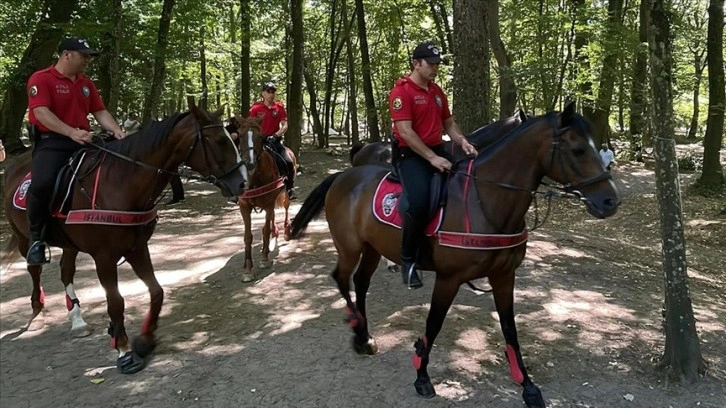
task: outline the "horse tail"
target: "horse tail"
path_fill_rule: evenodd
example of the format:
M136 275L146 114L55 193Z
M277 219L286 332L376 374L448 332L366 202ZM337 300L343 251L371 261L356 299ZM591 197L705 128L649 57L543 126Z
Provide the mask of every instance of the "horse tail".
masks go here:
M355 142L352 146L349 154L349 158L351 162L352 163L354 156L365 146L364 144L359 142Z
M305 231L308 225L313 219L317 218L323 209L325 204L325 199L328 191L335 180L343 172L338 172L329 176L308 195L299 211L292 221L291 226L291 239L295 239L300 238Z
M0 257L0 272L4 270L5 268L9 268L11 261L15 258L16 254L15 252L18 248L19 240L16 234L12 234L11 238L6 247L3 251Z

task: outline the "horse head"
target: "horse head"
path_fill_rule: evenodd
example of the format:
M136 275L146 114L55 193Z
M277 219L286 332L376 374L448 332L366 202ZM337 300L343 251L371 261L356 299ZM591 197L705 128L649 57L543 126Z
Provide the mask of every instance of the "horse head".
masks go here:
M586 205L589 213L598 218L605 218L615 214L620 203L619 193L611 179L611 175L603 166L592 138L591 124L585 118L576 112L574 103L570 102L560 114L551 114L547 116L552 127L552 135L551 146L544 159L545 175L561 184L565 192L578 196Z
M263 138L261 124L263 117L247 118L237 114L234 119L239 134L238 145L238 149L244 160L245 164L250 172L255 169L261 156L263 145Z
M190 114L194 119L196 130L196 138L185 161L191 168L204 176L219 188L225 197L231 197L241 194L249 177L246 169L232 139L225 129L220 118L223 112L222 106L216 112L210 113L196 105L191 97L188 101Z

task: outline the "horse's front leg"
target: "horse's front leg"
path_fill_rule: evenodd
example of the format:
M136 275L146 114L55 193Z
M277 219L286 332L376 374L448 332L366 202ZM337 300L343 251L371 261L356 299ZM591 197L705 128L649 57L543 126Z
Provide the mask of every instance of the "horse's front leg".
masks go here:
M156 340L154 334L158 326L158 319L161 311L164 298L164 293L156 278L147 245L146 244L125 255L126 259L132 267L137 276L143 281L149 290L150 300L150 308L142 326L140 336L134 339L133 344L133 349L140 357L144 358L152 353L156 345Z
M510 369L510 374L513 380L524 387L522 396L527 407L532 408L544 408L545 404L540 390L531 380L528 376L522 357L515 324L513 307L514 271L510 273L489 278L493 293L496 309L499 316L500 323L506 344L506 349L505 353Z
M358 315L351 315L348 321L355 334L353 341L354 350L359 354L373 355L377 353L378 349L375 339L370 335L368 325L366 300L367 292L369 288L372 275L376 271L381 255L371 247L366 245L364 247L362 256L357 270L354 275L354 280L356 296L356 300L355 305L358 311Z
M105 255L95 255L94 259L96 266L98 278L106 293L107 307L107 312L111 320L109 326L108 333L111 337L111 347L115 349L119 354L117 361L117 367L120 372L124 374L129 374L136 373L145 367L145 360L132 350L129 343L124 324L124 316L125 302L118 289L117 262L120 257L116 257Z
M272 263L269 258L270 250L270 239L272 232L276 229L275 222L275 212L274 207L265 209L265 222L262 229L262 246L261 250L262 254L262 259L260 263L260 268L265 269L270 267Z
M417 378L414 384L416 391L421 397L428 398L433 398L436 394L427 371L427 367L429 360L429 356L434 342L440 331L449 309L459 289L460 283L453 279L440 279L437 275L432 296L431 306L429 312L426 323L425 336L417 340L414 345L415 351L412 361L414 367L417 371Z
M240 199L240 209L243 219L245 228L244 235L245 252L244 253L244 266L242 278L242 282L252 282L255 278L253 270L252 253L252 242L253 236L252 231L251 208L242 204Z
M63 249L62 256L60 262L61 276L61 280L65 288L66 296L66 304L68 312L68 317L71 324L71 337L86 337L92 333L88 325L82 317L80 302L77 297L73 286L74 276L76 272L76 260L78 251L71 249Z
M287 242L290 240L291 228L289 217L289 208L290 202L289 198L286 193L283 200L284 215L285 213L283 226L284 230L284 238Z

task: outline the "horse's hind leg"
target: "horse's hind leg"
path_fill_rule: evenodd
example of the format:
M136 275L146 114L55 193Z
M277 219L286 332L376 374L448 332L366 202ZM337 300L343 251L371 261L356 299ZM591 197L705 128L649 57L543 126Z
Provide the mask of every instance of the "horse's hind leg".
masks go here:
M265 221L262 230L262 249L261 247L262 257L259 266L261 269L265 269L270 268L272 263L269 258L270 250L270 239L272 232L276 230L275 222L274 221L275 213L274 206L271 208L265 208Z
M522 396L527 407L532 408L541 408L545 407L545 403L539 389L529 378L521 355L514 317L513 302L514 276L514 270L504 275L494 276L490 275L489 280L492 287L495 304L503 334L506 342L506 350L505 355L508 362L512 379L524 388Z
M68 311L68 317L71 323L71 337L84 337L90 335L91 331L87 324L82 317L80 303L73 288L73 281L76 270L76 259L78 251L70 249L64 249L62 255L60 262L61 274L61 279L65 288L66 296L66 304Z
M106 293L107 307L107 312L111 321L109 325L108 333L111 337L111 346L118 351L117 367L120 372L124 374L129 374L139 372L145 365L145 361L130 348L124 324L124 316L125 302L119 291L118 286L117 261L121 257L104 256L94 256L98 278Z
M290 240L291 228L289 217L289 213L290 199L286 193L281 196L283 196L283 201L282 206L284 209L284 222L283 226L284 230L284 238L287 242Z
M412 362L417 372L417 378L414 384L416 390L419 395L425 398L433 398L436 394L427 372L427 367L429 360L429 355L434 342L440 331L447 313L459 289L460 282L450 279L441 279L437 276L433 291L431 305L426 323L425 336L417 340L414 345L415 351Z
M370 246L364 243L363 253L357 270L354 276L356 299L355 305L359 313L358 316L352 315L349 321L355 334L353 341L354 350L359 354L375 355L378 350L375 339L369 334L366 307L366 296L369 288L372 275L376 271L381 255ZM360 317L360 321L355 321L355 317Z
M251 209L248 205L244 205L242 200L240 200L240 210L243 220L245 229L244 232L244 245L245 245L243 274L242 277L242 282L252 282L255 278L253 270L252 253L251 249L252 245L253 235L251 230L252 226L251 215Z
M150 297L150 309L141 328L141 332L140 337L135 338L133 342L133 349L137 354L143 358L150 354L156 346L156 342L154 333L158 326L158 320L162 306L164 297L164 293L155 276L147 245L143 245L132 252L126 255L126 259L132 267L137 276L145 283L149 291Z
M27 325L27 331L37 331L43 329L45 325L43 313L44 309L45 294L40 282L42 270L42 265L34 265L26 267L31 276L33 288L30 299L32 310L32 315ZM24 249L22 245L19 247L23 254L27 253L27 244Z

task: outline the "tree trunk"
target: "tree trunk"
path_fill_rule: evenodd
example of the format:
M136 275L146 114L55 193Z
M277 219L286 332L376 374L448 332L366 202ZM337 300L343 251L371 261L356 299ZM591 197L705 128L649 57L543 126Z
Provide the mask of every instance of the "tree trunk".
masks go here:
M698 127L700 111L700 104L699 100L700 94L700 89L703 73L705 66L703 59L704 49L699 52L694 52L694 74L695 74L693 87L693 111L688 133L687 138L690 140L695 141Z
M440 44L440 47L442 54L447 54L449 48L444 26L444 21L448 20L448 15L441 15L440 11L443 7L440 0L428 0L429 7L431 16L433 20L436 33L437 43Z
M380 131L378 125L378 114L375 100L373 92L373 88L371 74L371 65L367 37L363 0L355 0L356 8L355 12L358 26L358 35L360 43L362 76L366 108L367 128L369 132L369 141L374 142L380 141Z
M631 87L631 97L629 121L629 140L630 144L629 149L638 162L643 162L642 149L646 144L649 145L650 136L646 133L646 115L648 111L648 83L647 78L648 50L643 45L648 43L648 36L650 20L650 11L652 4L652 0L641 0L639 12L639 32L638 37L640 45L637 49L634 63Z
M156 45L152 80L144 104L142 112L142 122L152 119L157 112L164 83L166 54L168 45L168 36L172 13L173 8L175 4L175 0L164 0L160 19Z
M455 0L453 4L454 26L454 44L453 51L455 58L454 64L453 85L456 105L454 109L457 122L464 133L470 132L490 121L489 91L490 87L489 66L489 51L486 19L487 11L486 3L479 0Z
M28 105L27 101L26 84L29 77L32 73L51 64L53 55L63 36L63 27L70 21L71 15L76 8L76 2L68 0L46 0L46 8L42 14L42 18L34 31L19 63L10 76L3 97L2 107L0 111L0 137L9 155L24 152L25 147L20 139L23 120Z
M721 148L724 131L724 118L726 103L724 76L723 38L724 34L724 0L711 0L708 10L707 59L709 74L709 105L706 134L704 140L704 149L703 172L698 182L702 186L712 190L718 190L724 188L725 182L719 153Z
M576 71L574 75L577 78L580 72L589 72L591 68L589 58L583 51L590 42L590 35L580 31L576 31L574 40L575 46L575 51ZM579 92L583 97L580 104L583 116L592 117L593 105L589 97L592 95L592 84L588 78L582 82L578 84ZM586 6L584 0L573 0L573 5L575 18L577 22L576 27L584 27L589 24L588 17L584 9Z
M511 70L512 63L500 35L499 12L499 0L489 0L487 12L488 21L489 39L493 53L497 61L500 93L500 98L499 117L502 119L513 115L516 106L517 96L517 92L516 85Z
M202 90L201 97L199 102L199 106L203 109L208 109L209 87L208 83L207 74L206 52L204 39L206 34L205 26L203 23L200 27L200 42L199 46L200 66L200 79Z
M352 29L353 23L356 21L355 10L354 8L352 18L344 20L349 24L344 30L347 34L345 39L347 59L348 78L348 110L349 114L347 123L350 129L349 136L352 137L352 143L358 143L360 139L358 127L357 96L356 76L355 67L355 56L353 48ZM343 2L342 12L344 16L348 16L347 0Z
M651 31L649 37L651 72L651 87L653 95L657 195L660 209L660 216L665 294L665 315L664 324L666 340L665 349L660 365L667 369L668 375L672 380L679 380L683 377L690 381L696 381L705 368L701 353L688 287L686 248L677 162L675 154L672 72L673 63L669 12L665 8L665 0L655 0L652 9Z
M251 90L250 86L251 74L250 70L251 30L250 0L240 0L241 14L240 52L240 69L241 73L240 88L240 106L241 112L244 116L248 115L251 105Z
M97 87L108 111L115 117L118 115L118 105L121 76L120 67L120 59L119 55L122 23L123 15L122 0L112 0L112 6L109 24L111 29L103 34L103 41L101 45L102 54L99 58L100 62L99 78L96 82Z
M290 6L290 14L292 22L292 56L290 82L288 98L288 130L285 137L285 143L299 158L302 139L301 135L303 112L303 96L302 92L303 86L304 52L303 0L292 0Z
M618 60L620 52L619 42L617 38L621 30L623 2L622 0L609 0L608 5L608 18L606 34L603 44L605 55L602 66L597 98L593 110L589 115L588 119L592 122L593 137L597 145L608 141L610 136L611 131L609 121L612 102L612 96L617 72Z
M317 104L317 93L315 83L315 77L311 71L311 65L306 60L303 72L307 90L309 95L310 105L309 109L313 127L312 132L315 137L321 138L323 133L323 129Z

